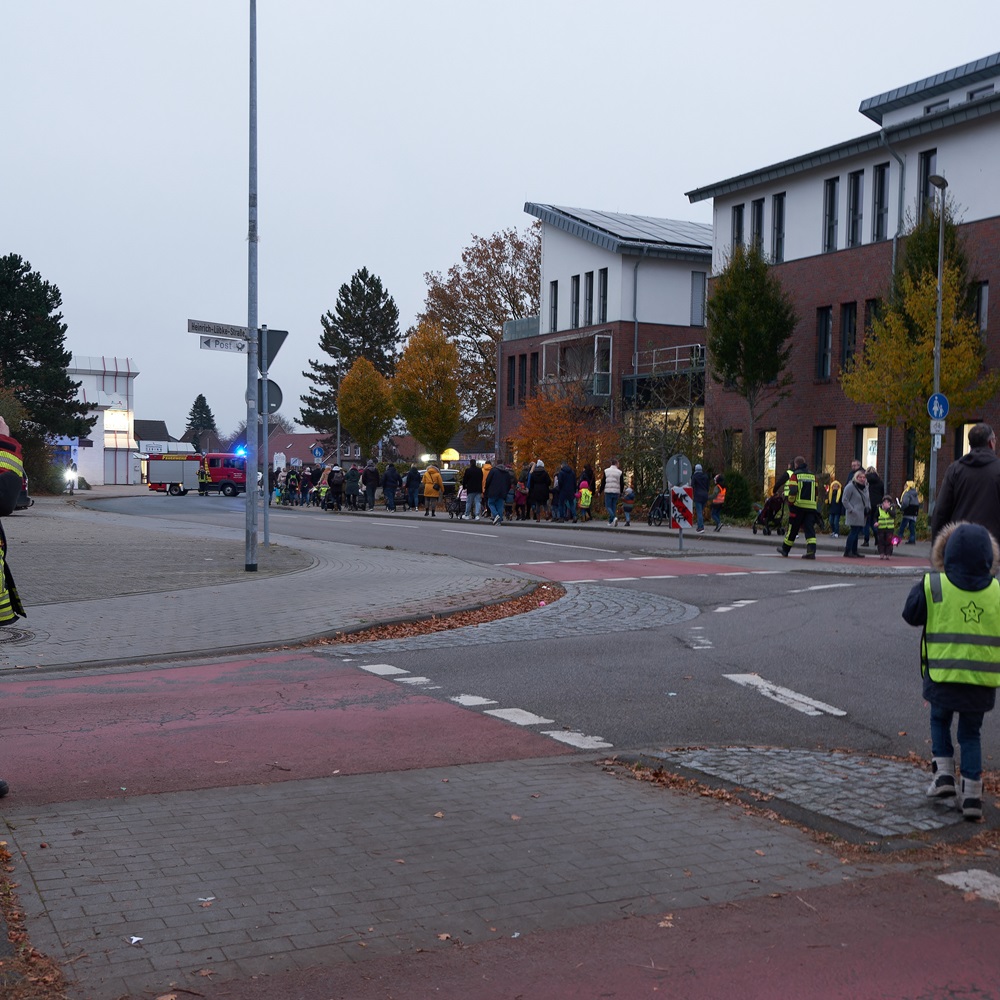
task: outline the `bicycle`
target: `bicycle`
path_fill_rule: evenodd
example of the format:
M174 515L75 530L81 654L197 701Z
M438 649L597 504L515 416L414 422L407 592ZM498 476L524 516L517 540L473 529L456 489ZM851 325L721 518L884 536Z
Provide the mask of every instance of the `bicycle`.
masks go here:
M652 526L660 526L665 519L669 522L671 514L671 497L669 493L660 493L654 500L648 515L647 523Z

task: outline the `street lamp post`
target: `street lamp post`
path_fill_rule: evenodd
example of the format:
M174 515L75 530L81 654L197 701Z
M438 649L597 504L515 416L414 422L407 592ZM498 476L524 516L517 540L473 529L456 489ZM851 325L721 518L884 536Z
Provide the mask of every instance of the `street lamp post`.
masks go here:
M939 237L937 279L937 292L933 365L933 392L937 395L940 391L940 364L941 346L944 250L945 212L945 193L949 182L941 175L933 174L928 177L929 183L940 191L939 217ZM928 514L933 515L936 499L937 469L937 457L936 436L932 435L930 456L928 502Z

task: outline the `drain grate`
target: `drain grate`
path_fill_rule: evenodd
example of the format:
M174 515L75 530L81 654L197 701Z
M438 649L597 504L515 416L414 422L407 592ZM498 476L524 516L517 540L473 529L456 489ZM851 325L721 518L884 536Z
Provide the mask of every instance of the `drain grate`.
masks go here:
M25 642L35 638L33 633L25 629L10 627L0 627L0 644L15 644Z

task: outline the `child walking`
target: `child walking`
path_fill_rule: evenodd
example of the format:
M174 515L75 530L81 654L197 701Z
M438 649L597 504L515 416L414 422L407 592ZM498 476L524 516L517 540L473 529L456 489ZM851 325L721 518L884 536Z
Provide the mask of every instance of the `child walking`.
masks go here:
M931 555L932 570L908 594L902 615L907 624L924 627L921 642L921 667L924 697L929 704L932 751L932 779L926 793L929 798L956 805L968 821L982 818L982 758L980 733L985 713L993 709L1000 680L1000 583L994 577L1000 565L1000 547L984 526L959 521L944 528L935 539ZM957 738L961 753L960 786L956 781L952 722L958 713Z
M878 516L876 528L876 543L880 559L887 560L893 555L893 539L895 531L895 521L893 511L893 502L891 497L885 495L878 510Z
M580 521L587 521L592 520L591 509L593 494L588 481L583 479L580 484L580 488L577 496L579 517Z
M828 507L827 512L832 538L839 538L840 521L845 512L842 495L843 491L841 483L834 479L830 485L828 495Z
M633 510L636 496L633 486L630 484L625 487L621 500L622 509L625 519L625 527L630 526L631 520L631 514Z
M721 511L725 503L726 493L725 481L723 475L719 474L715 476L713 490L710 498L711 510L711 516L715 526L713 531L718 532L721 530Z

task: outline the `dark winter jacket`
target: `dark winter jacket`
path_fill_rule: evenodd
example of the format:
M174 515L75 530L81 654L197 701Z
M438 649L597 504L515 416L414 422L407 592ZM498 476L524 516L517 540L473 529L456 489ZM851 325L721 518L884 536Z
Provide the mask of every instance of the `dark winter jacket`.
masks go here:
M357 496L359 492L360 477L360 473L356 467L352 466L345 474L345 493L349 496Z
M533 503L548 504L551 484L551 478L545 467L537 465L531 473L528 480L529 496L529 501Z
M938 534L949 522L961 520L983 525L996 539L1000 540L1000 458L988 447L974 449L951 465L947 471L936 501L931 523L932 538L936 538Z
M390 463L385 470L382 481L383 491L394 493L402 485L402 481L398 471L394 465Z
M576 477L575 472L567 463L563 463L558 472L557 477L557 498L560 503L566 503L573 499L576 491Z
M381 481L379 472L374 463L369 462L361 473L361 482L366 488L371 487L378 487Z
M466 469L463 474L461 485L470 495L475 494L482 494L484 485L483 482L483 469L474 463L471 463Z
M880 506L885 493L885 486L883 482L876 472L872 471L867 473L867 482L870 501L870 509L875 512Z
M692 477L693 499L694 504L706 504L708 499L710 482L707 474L703 471L695 471Z
M420 487L422 478L418 469L413 465L407 473L405 480L405 486L407 490L417 489Z
M496 464L490 471L487 477L484 489L487 499L505 499L513 484L511 474L505 469Z
M990 585L1000 565L1000 547L982 526L963 522L950 524L935 538L931 554L932 570L944 573L954 586L967 591L981 591ZM923 696L930 703L951 711L990 711L995 705L996 689L973 684L936 682L924 675L923 682ZM927 626L927 606L923 577L910 591L901 615L907 623L916 626Z

